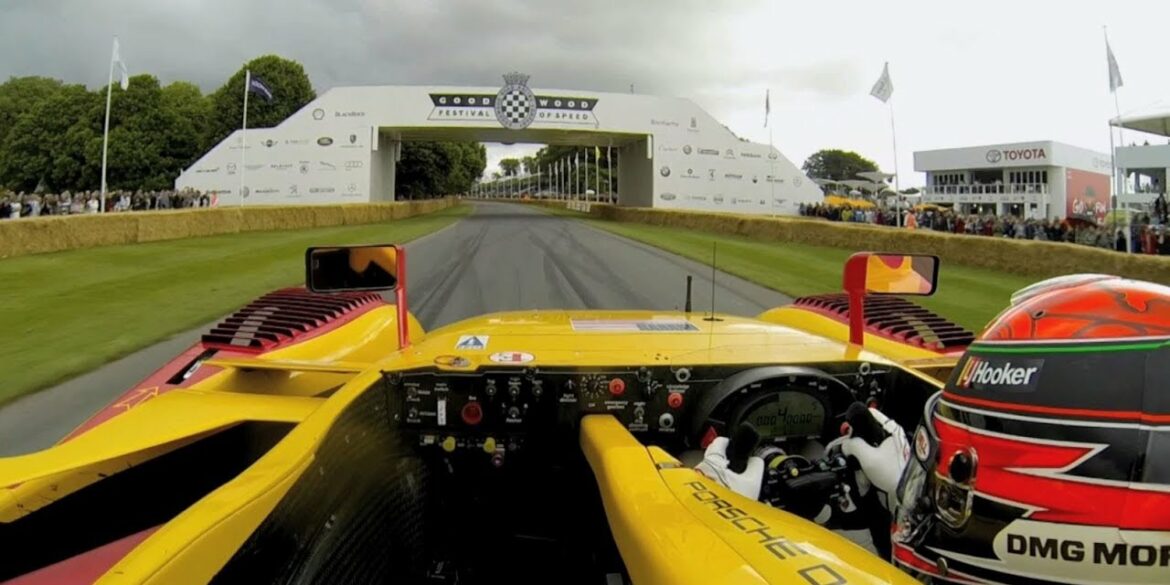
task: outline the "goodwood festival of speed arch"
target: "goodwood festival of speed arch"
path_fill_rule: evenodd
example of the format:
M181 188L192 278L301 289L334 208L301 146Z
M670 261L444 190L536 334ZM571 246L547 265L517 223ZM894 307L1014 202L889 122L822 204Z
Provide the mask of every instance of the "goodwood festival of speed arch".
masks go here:
M613 147L618 161L618 192L621 205L743 213L795 215L799 204L821 201L821 190L775 147L742 140L690 100L642 95L530 88L528 75L508 73L502 87L401 86L334 87L274 127L234 132L183 172L176 181L176 189L191 188L214 194L219 205L324 204L394 200L396 166L404 141L468 141Z

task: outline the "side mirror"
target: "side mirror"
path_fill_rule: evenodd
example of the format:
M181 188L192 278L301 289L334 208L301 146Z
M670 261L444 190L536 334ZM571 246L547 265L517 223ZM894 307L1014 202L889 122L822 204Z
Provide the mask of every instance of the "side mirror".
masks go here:
M372 246L319 247L309 248L306 252L306 286L311 292L323 293L347 291L367 291L392 290L398 286L401 250L392 244Z
M864 316L864 297L868 294L891 295L913 295L930 296L936 291L938 280L939 260L938 256L926 255L861 252L849 257L845 263L843 287L849 298L850 343L862 344L865 325Z
M877 253L856 253L846 261L843 287L846 292L860 291L864 294L920 295L925 296L933 295L937 287L939 263L938 256Z

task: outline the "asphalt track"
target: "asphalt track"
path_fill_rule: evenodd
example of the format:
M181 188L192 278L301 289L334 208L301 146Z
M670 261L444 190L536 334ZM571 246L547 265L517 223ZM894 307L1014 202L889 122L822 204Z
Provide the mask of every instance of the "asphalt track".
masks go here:
M499 203L477 203L473 214L452 226L408 243L408 303L426 330L474 316L496 311L528 309L638 309L667 310L683 308L686 275L693 275L693 310L710 310L712 293L711 267L596 229L575 220L548 214L527 206ZM197 340L206 327L199 327L144 349L60 385L22 398L0 411L0 457L46 449L89 416ZM719 312L749 316L789 301L786 296L719 271L715 277L715 309Z

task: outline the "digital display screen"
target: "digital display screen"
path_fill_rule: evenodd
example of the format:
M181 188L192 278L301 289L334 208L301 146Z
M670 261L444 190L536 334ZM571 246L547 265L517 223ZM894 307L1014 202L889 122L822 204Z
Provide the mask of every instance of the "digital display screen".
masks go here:
M822 402L813 396L802 392L780 392L757 403L744 415L743 420L752 424L764 438L804 437L819 436L824 432L826 413Z

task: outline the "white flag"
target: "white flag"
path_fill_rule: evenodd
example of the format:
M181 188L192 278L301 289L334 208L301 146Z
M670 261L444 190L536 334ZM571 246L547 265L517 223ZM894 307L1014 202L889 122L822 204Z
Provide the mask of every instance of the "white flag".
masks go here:
M120 46L117 37L115 37L113 43L113 48L111 66L118 68L120 75L120 87L124 90L128 89L129 81L127 68L120 55Z
M765 122L764 126L767 127L768 121L770 114L770 89L766 89L765 106Z
M1123 86L1123 83L1118 64L1107 39L1106 40L1110 91L1114 92L1119 88Z
M881 77L875 83L872 88L870 94L876 98L883 102L888 102L893 92L893 85L889 73L888 62L885 63Z

